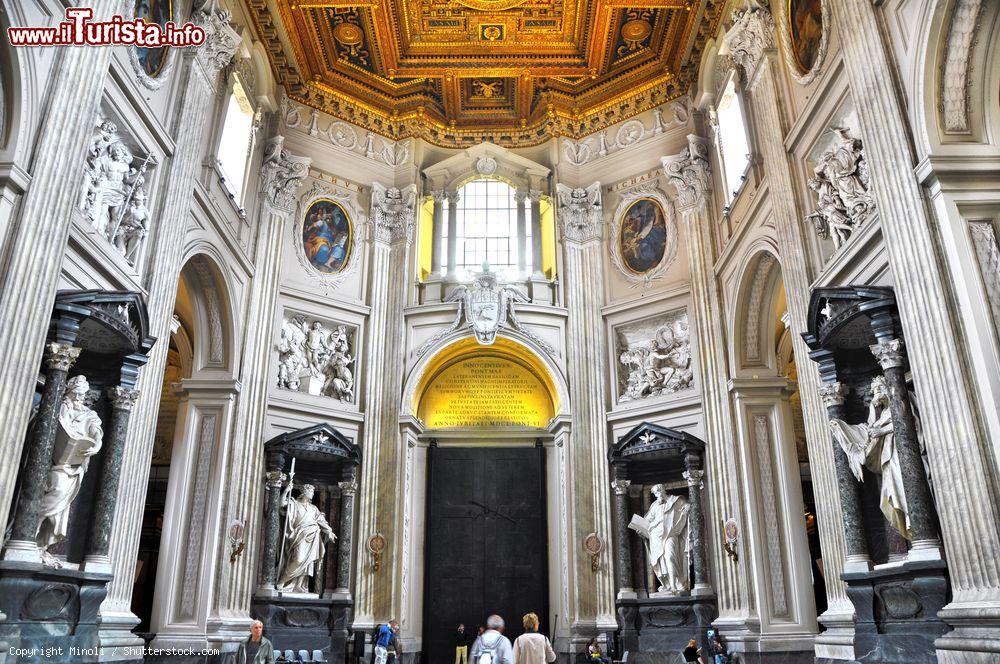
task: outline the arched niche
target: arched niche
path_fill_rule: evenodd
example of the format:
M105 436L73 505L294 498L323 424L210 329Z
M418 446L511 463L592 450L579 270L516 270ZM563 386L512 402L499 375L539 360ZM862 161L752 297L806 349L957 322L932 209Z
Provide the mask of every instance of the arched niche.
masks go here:
M228 285L218 262L208 254L195 254L184 264L178 285L175 313L192 338L192 372L204 369L230 370L234 367L233 349L233 319Z
M786 309L784 288L782 279L780 262L770 247L760 247L750 254L743 267L743 271L739 281L738 295L734 300L732 319L734 344L731 348L732 359L738 370L750 370L759 373L760 369L770 369L779 374L782 362L777 356L778 341L784 330L783 325L779 328L776 324Z
M465 338L449 345L433 356L424 368L409 403L413 413L430 429L545 429L558 412L560 400L555 382L548 368L537 355L525 346L508 339L498 338L494 344L486 346L480 344L473 338Z

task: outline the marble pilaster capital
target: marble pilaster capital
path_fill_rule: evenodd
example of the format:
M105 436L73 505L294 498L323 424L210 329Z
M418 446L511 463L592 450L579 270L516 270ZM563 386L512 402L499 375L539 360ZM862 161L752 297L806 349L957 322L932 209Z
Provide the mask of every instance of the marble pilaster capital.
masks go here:
M663 169L667 180L677 191L675 202L680 211L707 205L707 197L711 187L711 181L708 157L708 144L706 139L692 134L687 136L689 145L678 154L661 158Z
M514 197L516 202L519 206L529 199L529 192L526 190L518 188L515 191Z
M370 222L374 240L392 243L403 241L409 243L412 237L415 224L416 186L412 184L404 188L387 187L375 181L372 185L372 194Z
M542 199L546 197L544 192L542 190L532 189L528 189L528 196L532 203L539 203Z
M626 495L631 484L630 480L622 479L616 479L611 482L615 495Z
M357 482L353 480L348 481L343 481L338 483L338 487L340 488L342 494L346 496L353 496L356 492L358 488Z
M268 489L276 490L282 487L287 478L286 474L280 471L269 471L265 473L265 482Z
M765 50L775 47L775 22L769 9L758 0L747 0L746 7L733 9L734 24L722 39L734 62L743 69L745 75L749 76L756 66Z
M825 407L836 406L843 404L849 391L848 387L842 383L834 381L835 382L826 382L821 384L818 390L821 398Z
M457 191L450 191L445 193L450 206L456 206L460 202L461 198L461 194Z
M689 487L696 487L702 490L703 486L704 471L700 469L691 469L682 473L682 475L687 482Z
M308 174L311 158L294 155L283 147L284 136L276 135L268 140L265 146L260 183L260 189L264 196L265 205L278 215L287 216L294 210L297 192Z
M46 344L45 353L45 361L46 365L50 370L67 371L72 367L81 352L81 348L55 342Z
M129 388L121 386L113 386L106 391L113 408L118 410L131 411L140 393L138 389Z
M580 187L573 188L560 183L556 185L558 204L557 218L564 238L570 242L584 243L601 240L603 233L603 207L600 182L595 182L586 188Z
M430 194L436 204L440 205L442 202L448 198L448 193L443 190L435 190L430 192Z
M218 72L229 64L237 50L241 40L240 36L231 23L231 12L223 9L219 6L218 0L207 0L196 4L196 9L192 15L193 22L202 27L205 32L205 42L197 49L197 61L209 80L214 80Z
M903 339L896 339L882 340L878 343L870 346L871 351L878 361L883 370L893 368L904 366L905 358L904 344Z

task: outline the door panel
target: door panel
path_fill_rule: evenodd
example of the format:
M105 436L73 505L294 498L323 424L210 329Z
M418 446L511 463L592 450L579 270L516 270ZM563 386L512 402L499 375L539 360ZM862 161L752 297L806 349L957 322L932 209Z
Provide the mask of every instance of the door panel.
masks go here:
M459 622L465 623L470 633L492 613L499 613L507 623L506 634L512 639L521 633L521 616L532 611L539 614L547 631L548 591L543 450L539 448L431 448L429 455L424 633L425 662L430 664L449 663L454 660L454 630Z

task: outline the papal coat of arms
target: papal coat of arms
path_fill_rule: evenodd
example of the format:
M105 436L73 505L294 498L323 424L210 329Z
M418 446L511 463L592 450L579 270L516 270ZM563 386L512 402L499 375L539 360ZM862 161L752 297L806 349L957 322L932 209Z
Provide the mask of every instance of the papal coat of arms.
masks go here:
M483 272L477 273L472 284L458 286L445 302L458 302L458 308L455 319L451 326L438 332L417 350L417 356L423 355L439 340L460 327L464 318L466 326L472 329L478 342L483 345L493 344L499 331L509 325L537 343L547 352L554 355L554 348L522 326L514 311L514 302L531 302L528 298L513 286L501 284L497 274L491 271L488 264L483 264Z

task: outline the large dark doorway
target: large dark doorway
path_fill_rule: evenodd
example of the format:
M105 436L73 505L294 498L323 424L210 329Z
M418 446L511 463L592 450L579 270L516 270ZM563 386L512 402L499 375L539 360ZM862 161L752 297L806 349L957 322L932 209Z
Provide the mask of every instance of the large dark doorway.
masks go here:
M507 623L506 635L513 639L522 632L521 617L531 611L540 616L544 633L548 631L548 587L544 452L540 446L535 448L433 448L429 450L426 558L426 591L424 597L424 661L435 664L454 661L455 628L464 622L470 635L492 612L501 615Z

